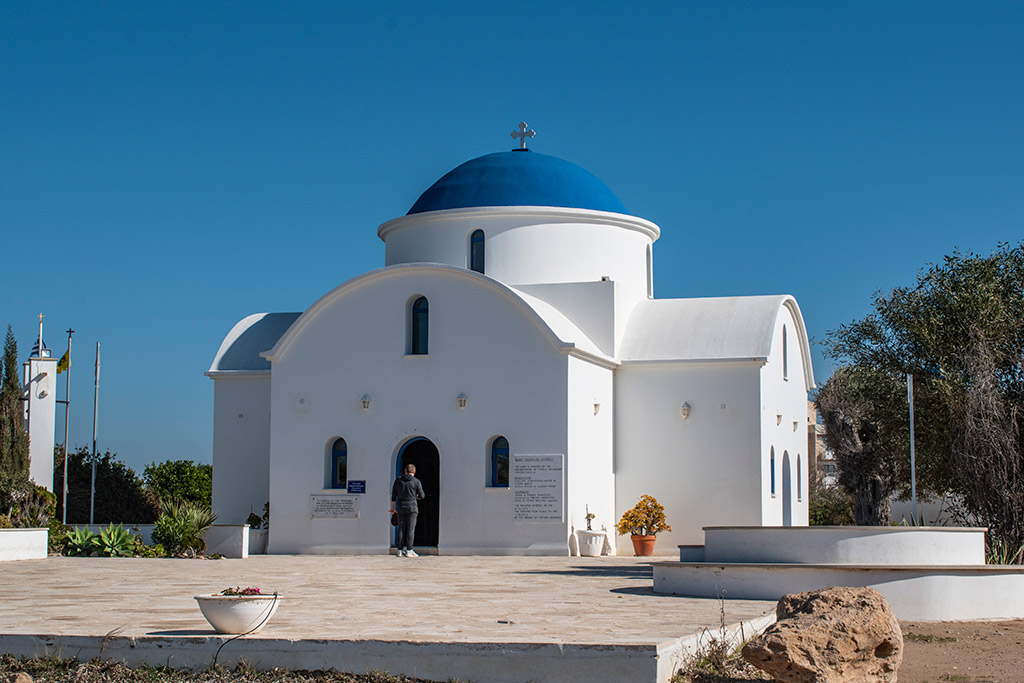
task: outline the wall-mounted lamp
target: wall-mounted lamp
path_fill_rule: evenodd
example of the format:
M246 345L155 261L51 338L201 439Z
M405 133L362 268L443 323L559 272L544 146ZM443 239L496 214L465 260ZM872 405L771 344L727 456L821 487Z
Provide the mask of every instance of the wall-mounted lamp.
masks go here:
M594 411L595 416L599 413L601 405L598 401L594 401L593 405Z
M687 419L690 413L691 409L690 405L685 401L680 407L680 413L683 419Z
M465 409L467 405L468 401L468 396L464 393L460 393L457 398L458 407L461 409Z
M781 425L781 423L783 419L783 415L781 411L777 413L777 425Z
M370 396L368 394L364 394L361 399L362 409L364 412L368 410L370 406L371 400Z

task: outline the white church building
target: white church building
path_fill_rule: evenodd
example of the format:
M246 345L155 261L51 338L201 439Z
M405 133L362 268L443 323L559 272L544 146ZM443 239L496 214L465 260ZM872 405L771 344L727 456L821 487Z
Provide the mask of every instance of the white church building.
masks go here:
M484 155L456 167L425 191L406 214L377 228L385 247L385 266L353 278L325 294L302 313L260 313L245 317L229 331L206 374L214 380L213 504L221 523L238 524L270 502L269 553L388 553L394 539L389 512L391 483L405 463L413 462L426 491L417 526L416 547L442 554L568 554L589 510L620 552L627 552L629 537L616 537L613 524L645 493L662 502L673 531L659 534L658 552L675 553L677 544L702 544L704 525L782 526L807 524L806 399L813 382L807 333L796 301L789 295L656 300L653 290L653 246L661 231L654 223L632 215L599 179L570 162L522 148Z

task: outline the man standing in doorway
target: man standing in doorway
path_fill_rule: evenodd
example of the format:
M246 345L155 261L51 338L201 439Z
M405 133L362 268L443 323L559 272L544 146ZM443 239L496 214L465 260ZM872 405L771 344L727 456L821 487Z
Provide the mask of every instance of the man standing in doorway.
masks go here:
M405 472L394 481L391 496L391 514L398 514L397 536L396 545L399 557L419 557L413 550L415 529L418 513L418 501L424 499L425 495L422 483L415 477L416 467L410 463L405 466Z

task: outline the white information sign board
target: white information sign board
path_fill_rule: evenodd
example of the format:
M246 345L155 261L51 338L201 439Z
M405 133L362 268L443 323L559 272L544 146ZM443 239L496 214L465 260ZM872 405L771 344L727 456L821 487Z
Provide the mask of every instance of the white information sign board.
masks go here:
M330 495L312 495L312 519L359 519L359 496Z
M564 478L563 455L526 455L512 454L511 459L511 484L513 491L513 522L564 522L563 505Z

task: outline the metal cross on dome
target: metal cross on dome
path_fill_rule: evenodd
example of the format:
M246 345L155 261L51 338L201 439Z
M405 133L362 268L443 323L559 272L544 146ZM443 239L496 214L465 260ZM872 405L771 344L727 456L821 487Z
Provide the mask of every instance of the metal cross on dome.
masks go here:
M514 131L511 133L511 137L519 139L520 143L519 149L527 149L526 139L534 137L537 133L533 130L528 128L527 122L521 122L519 125L519 131Z

